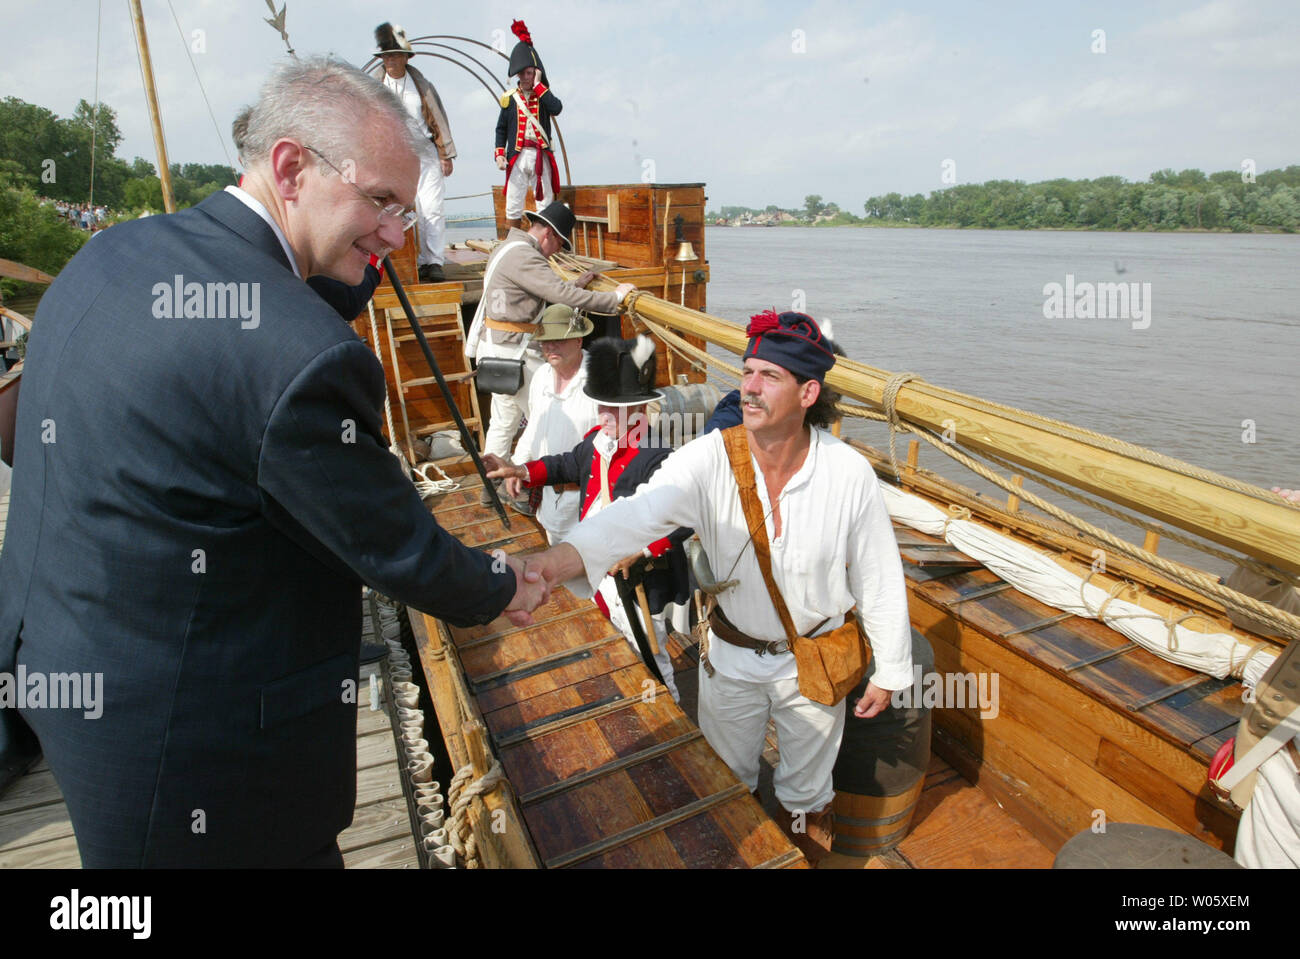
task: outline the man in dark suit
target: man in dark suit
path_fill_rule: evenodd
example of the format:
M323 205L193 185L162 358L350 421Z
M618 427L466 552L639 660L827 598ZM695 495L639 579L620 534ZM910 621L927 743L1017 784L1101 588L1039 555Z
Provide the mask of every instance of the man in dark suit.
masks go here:
M389 452L379 430L384 381L376 358L302 278L319 273L355 287L370 258L401 244L420 167L399 105L376 81L337 60L309 59L285 64L268 80L247 131L245 186L211 196L195 209L118 225L70 261L44 298L31 342L19 413L12 506L0 567L0 672L33 678L75 673L103 684L92 710L25 695L20 714L34 730L66 799L84 866L341 865L336 835L351 822L355 790L355 711L361 582L456 624L486 623L505 611L518 624L544 596L544 585L516 563L465 548L437 526Z

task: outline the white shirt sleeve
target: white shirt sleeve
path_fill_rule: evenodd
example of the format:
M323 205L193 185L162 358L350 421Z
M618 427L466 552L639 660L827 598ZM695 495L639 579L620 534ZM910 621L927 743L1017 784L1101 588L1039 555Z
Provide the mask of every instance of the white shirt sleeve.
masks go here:
M871 474L855 525L850 532L848 578L860 617L871 644L875 665L872 681L881 689L898 690L912 684L911 632L906 589L900 557L889 514L874 474Z
M587 579L593 591L614 564L679 527L699 527L707 507L707 480L718 466L715 447L722 448L720 436L712 433L688 443L665 458L652 477L631 496L618 499L578 524L563 540L576 548L583 562Z

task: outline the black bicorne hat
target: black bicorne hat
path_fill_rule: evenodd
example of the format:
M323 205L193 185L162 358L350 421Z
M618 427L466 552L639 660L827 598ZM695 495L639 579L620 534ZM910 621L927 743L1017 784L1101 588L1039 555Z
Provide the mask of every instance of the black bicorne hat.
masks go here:
M556 200L540 211L525 211L524 215L531 220L540 220L546 223L554 229L560 237L566 249L572 250L571 236L575 223L575 215L570 207L561 201Z
M655 343L651 338L643 334L632 340L610 337L595 340L588 349L584 394L599 404L618 407L632 406L651 402L661 398L662 394L654 388L656 365Z
M512 77L529 67L536 67L540 72L544 70L540 58L532 44L530 33L522 20L514 20L511 27L512 31L519 39L512 51L509 61L508 76Z

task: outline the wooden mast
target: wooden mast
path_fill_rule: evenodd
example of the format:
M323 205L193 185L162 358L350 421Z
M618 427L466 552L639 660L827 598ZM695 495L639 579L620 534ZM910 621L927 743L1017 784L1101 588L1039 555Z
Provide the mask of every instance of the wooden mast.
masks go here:
M168 160L159 111L155 84L149 51L145 24L141 7L140 0L129 0L145 91L149 110L159 167L159 176L161 184L164 205L166 213L173 213L176 209L172 188Z
M1083 440L1062 436L1044 426L1033 426L1034 416L1011 418L977 406L973 397L913 380L900 389L894 406L900 419L940 432L954 428L962 445L983 452L988 452L1178 527L1293 573L1300 573L1300 527L1295 510L1283 502L1260 498L1101 448ZM643 293L636 301L636 311L679 332L699 336L740 356L748 343L742 327ZM881 409L883 392L891 374L841 357L825 379L829 386L848 396ZM612 291L614 282L598 276L588 288Z

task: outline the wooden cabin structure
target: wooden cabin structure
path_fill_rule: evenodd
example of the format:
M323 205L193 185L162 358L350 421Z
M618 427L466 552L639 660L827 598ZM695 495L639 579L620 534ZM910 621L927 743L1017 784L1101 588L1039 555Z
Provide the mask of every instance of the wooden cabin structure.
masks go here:
M704 184L633 184L563 187L559 197L573 208L577 221L573 239L576 258L616 283L633 283L637 288L697 310L706 310L709 268L706 256L704 221ZM389 256L410 298L467 425L483 441L490 396L475 392L470 366L463 353L464 340L482 292L482 281L492 241L450 247L446 252L445 283L420 283L417 274L418 236L410 230L404 247ZM455 425L387 278L373 300L376 322L372 328L368 313L356 318L354 329L378 354L383 364L394 418L395 441L413 464L416 460L415 441ZM685 364L659 342L658 385L681 382L703 383L707 376L702 367ZM619 334L629 338L635 332L627 318L617 329L597 318L595 336ZM503 191L498 185L493 191L499 237L505 234ZM694 259L678 260L684 242L690 245ZM530 194L527 209L536 209Z

